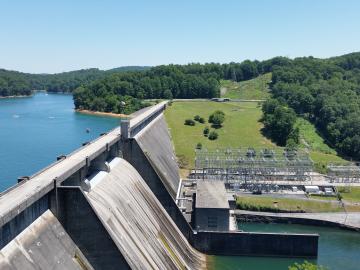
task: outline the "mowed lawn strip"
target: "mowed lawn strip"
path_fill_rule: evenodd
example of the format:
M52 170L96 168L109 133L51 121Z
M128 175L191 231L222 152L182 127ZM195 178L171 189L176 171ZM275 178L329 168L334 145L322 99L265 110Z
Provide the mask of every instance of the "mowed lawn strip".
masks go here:
M165 111L165 115L171 134L177 156L184 156L188 162L188 169L194 168L195 150L196 145L200 142L204 148L210 149L223 148L236 148L241 147L245 148L250 147L273 148L277 146L263 136L260 131L263 125L259 122L262 114L261 109L257 102L231 102L221 103L209 101L207 102L189 102L175 102ZM209 115L218 109L225 113L225 121L222 128L218 129L211 128L211 124L207 123ZM187 126L183 124L186 119L193 119L196 114L206 119L205 125L197 122L195 126ZM203 130L206 126L210 126L210 131L215 130L219 135L217 140L211 141L203 135Z
M268 208L270 212L275 212L276 209L284 211L304 211L309 213L326 212L340 212L344 210L338 202L334 201L327 201L321 202L309 199L302 199L280 198L274 198L266 196L238 196L237 199L237 205L247 209L243 210L250 210L259 209L260 212L263 207L264 209ZM360 207L357 208L360 210ZM274 211L270 210L273 209Z

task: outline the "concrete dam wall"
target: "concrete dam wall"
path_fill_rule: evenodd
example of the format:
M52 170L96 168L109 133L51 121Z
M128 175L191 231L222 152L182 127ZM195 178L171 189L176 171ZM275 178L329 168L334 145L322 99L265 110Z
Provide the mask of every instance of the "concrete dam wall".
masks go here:
M58 161L6 191L0 194L0 269L28 269L24 265L28 264L41 269L126 269L198 269L205 268L206 258L204 254L287 256L317 256L317 235L290 235L283 237L275 234L264 236L257 233L217 233L205 231L194 231L177 206L175 200L179 181L178 168L166 122L162 113L165 108L166 101L137 112L131 120L123 121L120 128L115 129L90 142L67 156L59 157ZM277 246L270 243L276 240ZM295 244L301 243L304 247Z
M143 152L147 157L150 161L164 184L168 192L169 192L173 199L175 199L180 179L179 173L179 169L168 129L166 121L163 115L160 115L150 124L148 128L143 131L134 137Z
M109 174L96 176L91 182L95 181L99 181L89 192L85 192L86 197L103 224L116 245L132 269L199 269L204 268L205 260L204 256L192 248L171 219L139 174L129 163L122 159L116 158L110 164L111 170Z
M48 210L38 218L28 227L2 249L0 253L0 269L5 270L15 269L22 270L26 269L30 270L34 269L65 269L72 270L93 269L87 260L66 232L54 215Z
M133 137L135 138L124 139L122 143L122 152L125 159L137 170L175 223L186 238L190 241L192 233L192 229L175 203L176 195L180 180L178 167L166 121L161 113L144 129Z

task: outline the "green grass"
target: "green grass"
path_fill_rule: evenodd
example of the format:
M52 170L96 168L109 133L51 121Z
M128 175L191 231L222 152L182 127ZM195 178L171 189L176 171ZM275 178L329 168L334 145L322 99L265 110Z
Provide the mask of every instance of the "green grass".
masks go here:
M314 125L303 118L299 117L296 124L299 128L301 141L300 148L307 149L315 165L315 170L322 173L326 173L328 164L332 163L343 164L348 162L336 154L336 151L326 144L323 138L318 134ZM221 96L234 99L267 99L270 95L268 85L271 80L271 73L267 73L251 80L240 82L236 82L225 80L221 81L222 92L227 91Z
M222 92L226 92L222 96L227 98L238 99L255 99L253 100L267 99L270 95L269 91L268 86L271 80L271 73L266 73L268 74L261 75L256 78L249 80L240 82L236 82L228 80L222 80L221 83Z
M326 144L323 138L318 134L314 125L304 118L298 117L296 125L299 129L300 133L300 148L307 149L309 152L311 158L314 162L316 171L323 173L326 173L327 165L331 163L335 163L339 164L340 163L344 164L348 162L337 155L336 151Z
M310 151L310 156L314 162L321 162L327 164L332 163L343 164L347 164L348 162L340 157L332 154L327 154L315 151Z
M308 196L311 198L321 200L325 200L336 201L338 200L337 197L333 196L327 196L315 194L312 194Z
M338 187L338 190L342 196L344 201L345 200L351 202L360 202L360 187L347 187L350 188L350 192L347 192L345 187Z
M210 149L229 147L234 148L240 147L269 148L280 148L263 136L260 131L263 125L259 122L262 114L261 108L257 102L231 102L227 103L207 102L182 102L175 102L166 110L165 114L171 133L177 156L181 159L182 163L186 169L194 168L195 148L199 141L203 147ZM336 155L336 151L330 148L316 132L315 126L303 118L299 118L297 124L300 130L301 143L300 148L308 150L311 158L314 162L316 171L326 174L326 168L329 163L346 163L347 161ZM205 126L211 126L207 123L203 124L198 123L193 127L184 125L185 119L193 119L194 115L199 115L207 120L210 114L216 110L221 110L225 112L225 121L222 128L215 131L220 135L217 140L211 141L207 138L203 136L203 130Z
M295 212L306 212L310 213L325 212L340 212L344 210L339 203L330 201L326 201L322 202L316 201L309 199L301 199L279 198L275 198L264 196L241 196L237 198L237 206L245 209L243 210L262 211L263 209L272 212L282 211Z
M299 128L300 132L300 137L302 141L301 147L309 147L311 150L328 154L337 155L336 151L327 145L324 140L316 131L316 129L312 123L311 123L307 120L303 118L299 117L297 120L296 125Z
M260 147L264 148L268 147L272 148L276 146L263 136L260 131L263 125L258 121L262 114L261 109L256 102L219 103L215 102L174 102L165 112L165 116L169 126L175 148L176 155L181 157L187 161L188 165L186 167L189 169L194 167L195 149L196 144L200 142L204 148L211 149L229 147L235 148L240 147ZM193 119L194 115L199 115L207 120L210 114L216 110L222 110L225 114L225 121L222 128L215 130L220 135L217 140L211 141L207 138L203 136L203 130L205 126L211 126L207 123L203 124L196 122L196 126L184 126L185 119ZM214 130L212 127L210 130Z
M340 157L333 154L327 154L319 152L314 151L310 151L310 157L314 162L315 170L318 172L326 174L327 172L327 166L330 164L345 164L350 163Z

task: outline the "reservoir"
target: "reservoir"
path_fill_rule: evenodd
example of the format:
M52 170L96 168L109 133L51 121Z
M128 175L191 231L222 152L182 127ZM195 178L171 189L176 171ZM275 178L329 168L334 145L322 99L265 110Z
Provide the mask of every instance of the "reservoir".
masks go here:
M119 125L120 120L115 118L86 115L75 112L72 95L58 94L48 94L40 92L31 97L22 98L0 99L0 192L17 183L18 176L31 175L55 161L57 156L67 154L80 147L84 142L89 141L99 136L99 134L107 131Z
M33 96L28 98L0 99L0 192L16 183L18 177L24 175L30 175L34 173L55 161L57 156L69 153L78 148L85 142L95 139L99 134L107 131L119 125L120 120L115 118L86 115L74 112L72 95L37 93ZM359 257L360 233L331 228L281 224L267 224L243 223L238 226L243 231L311 233L320 233L318 260L311 260L327 267L331 270L352 270L359 269ZM303 259L285 258L211 256L211 264L214 269L235 270L287 270L288 266L296 262L303 262Z

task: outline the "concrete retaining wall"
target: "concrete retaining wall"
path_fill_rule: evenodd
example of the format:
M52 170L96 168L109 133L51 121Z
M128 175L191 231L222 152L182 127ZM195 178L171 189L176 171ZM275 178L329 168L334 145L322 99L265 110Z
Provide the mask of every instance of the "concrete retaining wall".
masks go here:
M135 137L135 139L142 150L164 184L168 192L175 201L180 180L179 169L167 125L166 121L163 115L160 115L143 131Z
M140 132L149 124L159 115L166 109L166 104L167 106L168 101L164 101L151 107L142 110L139 114L135 113L133 118L129 120L123 120L121 123L121 133L123 138L126 139L132 138L138 134Z
M355 227L341 223L327 220L320 219L307 218L284 216L275 216L277 215L272 216L268 215L252 214L240 214L235 217L242 222L255 222L274 223L293 224L297 224L313 226L321 226L334 227L348 230L359 231L360 229L357 227Z
M63 187L58 188L59 208L61 214L58 218L60 222L73 240L88 260L91 265L96 269L116 270L117 269L130 269L127 263L108 233L83 194L80 188L76 187Z
M240 255L263 256L301 257L316 257L318 253L318 235L296 234L257 233L246 232L231 233L233 232L206 232L200 231L193 235L192 244L195 248L204 253L212 255Z
M177 206L174 199L169 193L166 188L163 182L140 147L136 140L134 139L123 142L123 150L122 150L125 161L126 160L136 169L157 198L183 234L189 240L192 233L192 229L185 219L179 208Z
M5 270L45 270L52 269L81 270L85 269L89 270L93 269L81 252L76 246L54 215L48 210L38 218L0 251L0 269Z
M5 224L0 227L0 249L4 247L7 244L26 228L35 220L45 212L49 207L49 196L45 195L30 205L29 205L23 210L16 215Z

